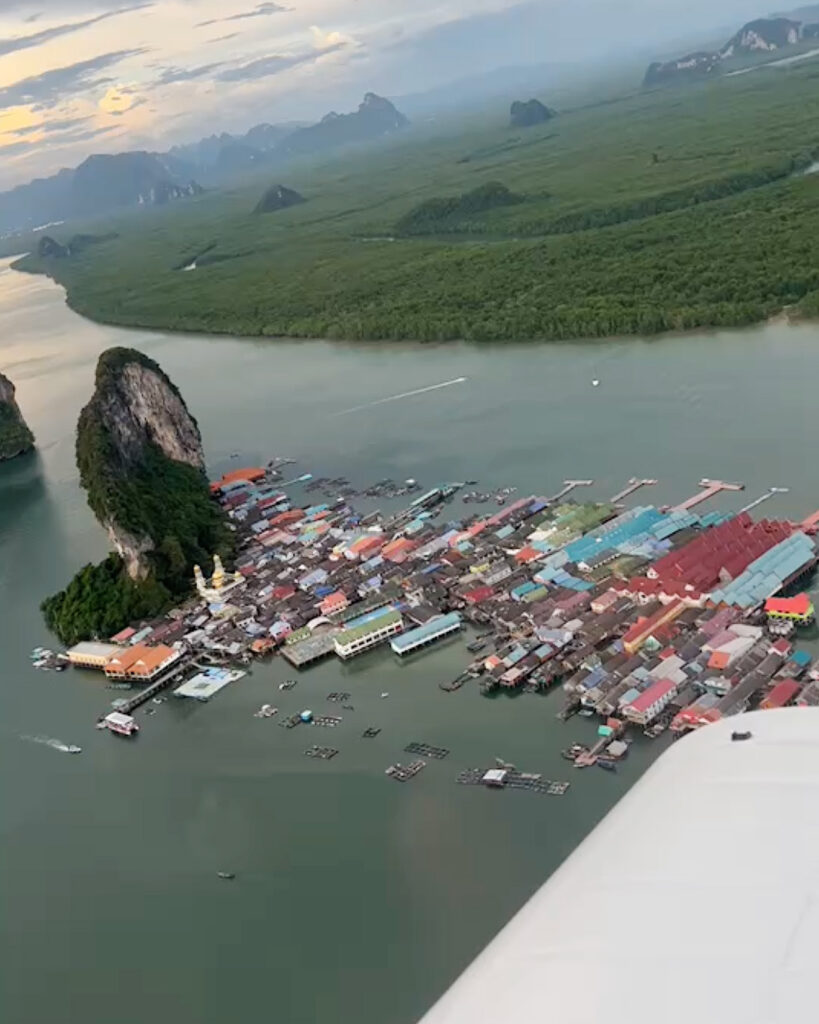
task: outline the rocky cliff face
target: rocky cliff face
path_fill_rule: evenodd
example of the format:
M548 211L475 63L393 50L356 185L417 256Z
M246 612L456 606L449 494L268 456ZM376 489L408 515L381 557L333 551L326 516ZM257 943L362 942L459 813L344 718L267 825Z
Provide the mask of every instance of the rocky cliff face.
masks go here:
M655 62L650 65L645 75L643 85L649 87L670 82L703 77L721 73L723 61L757 52L773 52L796 44L805 39L813 38L813 30L818 26L808 25L789 17L758 18L745 24L718 52L699 51L665 63Z
M154 444L168 459L204 470L204 457L198 425L189 412L179 392L156 363L134 350L111 349L101 357L97 373L97 393L82 414L83 419L98 418L113 444L115 455L122 466L127 469L139 464L147 445Z
M214 526L204 470L204 457L199 429L175 386L154 361L133 349L115 348L103 353L97 367L95 394L80 415L77 439L77 457L81 482L88 494L88 502L105 529L132 579L144 579L157 570L157 558L163 548L179 562L192 539L194 548L199 548L200 515L207 535L209 527ZM196 505L187 524L182 516L175 520L171 508L181 500Z
M44 600L42 608L48 626L66 643L111 636L128 623L154 617L191 590L194 564L208 565L214 552L229 559L232 549L232 535L218 506L210 498L199 429L177 388L155 362L135 349L115 348L104 352L98 362L94 395L79 417L76 448L77 462L90 507L107 531L116 552L99 564L84 566L64 590Z
M746 24L739 31L723 48L720 55L725 59L738 54L774 51L787 46L796 44L800 38L801 23L787 18L781 17L757 19Z
M34 437L24 420L16 401L14 384L2 374L0 374L0 462L28 452L34 447Z

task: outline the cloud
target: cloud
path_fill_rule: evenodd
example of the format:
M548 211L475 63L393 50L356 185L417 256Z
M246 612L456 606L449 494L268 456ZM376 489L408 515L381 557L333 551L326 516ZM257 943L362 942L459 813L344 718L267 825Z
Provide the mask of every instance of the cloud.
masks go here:
M31 150L34 140L22 140L3 145L0 147L0 151L4 158L13 154L27 150Z
M316 25L311 25L310 30L315 48L324 51L341 48L341 46L354 45L356 41L351 37L338 31L334 31L326 32Z
M212 43L216 43L228 41L235 38L239 36L240 32L233 32L209 40L206 42Z
M144 49L114 51L66 66L53 68L38 75L31 76L0 88L0 110L19 105L36 105L41 108L53 107L63 100L66 95L80 93L110 81L106 78L94 78L100 72L130 57L141 55Z
M24 36L8 38L0 38L0 56L25 49L39 46L64 35L78 31L114 17L148 8L154 6L153 0L149 2L137 3L126 7L102 13L96 16L80 21L65 23Z
M228 82L242 82L255 80L275 75L299 65L319 60L328 53L338 50L346 46L346 42L340 42L322 49L317 49L298 54L286 55L273 55L255 60L245 64L226 69L216 76L218 80Z
M224 66L224 62L218 62L189 68L169 67L164 69L161 75L155 84L159 86L196 80L206 76Z
M121 84L110 86L99 101L98 106L103 113L114 115L121 115L134 107L137 103L136 86Z
M15 136L25 136L33 134L45 132L49 133L66 132L74 129L79 125L87 123L91 118L86 116L72 117L34 124L27 125L17 129L10 130L9 133Z
M241 12L221 18L211 19L198 23L196 27L206 27L221 23L240 21L260 17L264 17L279 13L291 11L292 9L274 2L264 2L257 5L257 7L249 11Z

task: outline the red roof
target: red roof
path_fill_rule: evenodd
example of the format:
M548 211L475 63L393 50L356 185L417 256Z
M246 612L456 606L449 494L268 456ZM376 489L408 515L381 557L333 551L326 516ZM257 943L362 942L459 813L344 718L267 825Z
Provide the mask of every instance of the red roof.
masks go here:
M775 685L768 695L760 704L760 709L772 709L782 707L789 703L799 692L801 688L801 684L792 679L784 679Z
M802 593L791 598L771 598L766 601L765 606L765 612L787 615L805 616L809 614L811 609L811 601L810 596L806 593Z
M706 529L692 541L655 562L649 571L652 577L656 578L664 592L679 594L679 590L668 589L682 585L694 587L701 591L707 591L716 587L725 573L733 580L743 572L751 562L792 534L793 526L788 522L765 520L755 523L747 513L742 513L720 524Z
M515 560L521 563L528 563L542 557L542 552L530 546L526 546L518 551L515 555Z
M641 713L646 711L658 700L670 693L676 690L677 686L673 681L660 679L653 684L630 703L627 707L636 712Z
M471 604L479 603L491 598L494 592L492 586L481 586L469 591L464 594L464 599Z

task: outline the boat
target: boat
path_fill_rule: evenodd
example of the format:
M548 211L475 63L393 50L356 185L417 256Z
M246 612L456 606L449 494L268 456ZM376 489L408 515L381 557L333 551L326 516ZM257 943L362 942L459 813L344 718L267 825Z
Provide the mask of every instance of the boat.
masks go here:
M594 716L594 710L590 708L582 708L576 713L581 717L588 718Z
M139 731L139 725L132 716L119 712L111 712L102 719L102 724L97 723L99 727L106 728L110 731L123 736L130 737Z
M477 639L467 644L467 650L471 653L477 653L483 650L487 646L487 642L481 639Z
M388 692L382 692L380 696L381 696L382 699L390 697Z
M78 746L74 745L69 745L65 748L65 752L72 754L77 754L82 752L82 748Z
M598 758L596 762L599 766L605 770L615 772L617 771L617 766L615 761L608 759L602 758Z
M236 878L235 873L229 872L220 871L216 873L220 879L227 880L232 880Z

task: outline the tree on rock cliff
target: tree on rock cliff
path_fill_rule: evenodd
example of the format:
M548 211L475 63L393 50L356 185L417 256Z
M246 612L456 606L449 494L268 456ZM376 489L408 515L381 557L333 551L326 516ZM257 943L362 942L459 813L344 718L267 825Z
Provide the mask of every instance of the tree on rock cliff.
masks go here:
M103 353L98 362L94 395L79 417L76 446L77 464L90 507L105 528L117 553L98 566L86 566L64 591L44 601L43 610L49 625L66 643L89 637L110 635L133 618L153 615L190 590L194 563L207 562L215 551L228 556L232 537L220 510L210 498L200 433L178 390L155 362L135 349L115 348Z

